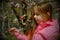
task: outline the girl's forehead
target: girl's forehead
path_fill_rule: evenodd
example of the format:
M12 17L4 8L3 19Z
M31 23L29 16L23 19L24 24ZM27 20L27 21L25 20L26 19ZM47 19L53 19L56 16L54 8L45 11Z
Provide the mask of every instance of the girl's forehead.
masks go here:
M39 7L36 5L35 4L34 9L37 9Z
M36 11L41 11L39 12L43 11L41 7L37 5L35 6L34 7L35 12Z
M36 5L34 6L35 10L36 8L40 8L40 6Z

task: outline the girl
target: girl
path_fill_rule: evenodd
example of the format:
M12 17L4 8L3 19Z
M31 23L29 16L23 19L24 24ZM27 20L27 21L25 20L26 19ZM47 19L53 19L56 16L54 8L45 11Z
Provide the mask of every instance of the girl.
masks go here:
M58 26L59 28L58 23L56 19L52 19L52 8L50 4L44 3L40 3L42 4L36 4L33 8L33 15L32 13L33 17L32 15L33 18L36 22L35 28L34 26L32 30L29 34L30 36L29 37L25 35L20 32L19 31L19 30L15 28L11 28L10 31L12 33L13 33L14 37L15 35L18 40L56 40L56 38L59 30Z

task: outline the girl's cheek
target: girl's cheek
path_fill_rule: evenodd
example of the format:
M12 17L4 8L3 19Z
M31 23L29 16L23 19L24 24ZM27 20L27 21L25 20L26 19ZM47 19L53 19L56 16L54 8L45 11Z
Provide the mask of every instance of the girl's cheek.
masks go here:
M38 21L39 20L42 20L42 17L41 16L37 16Z
M34 17L36 21L40 20L42 18L39 16L35 15Z

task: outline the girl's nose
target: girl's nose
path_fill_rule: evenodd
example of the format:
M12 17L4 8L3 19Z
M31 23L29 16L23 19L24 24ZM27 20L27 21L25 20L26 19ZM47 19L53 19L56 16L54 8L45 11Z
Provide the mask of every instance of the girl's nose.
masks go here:
M35 18L38 16L34 15L34 19Z

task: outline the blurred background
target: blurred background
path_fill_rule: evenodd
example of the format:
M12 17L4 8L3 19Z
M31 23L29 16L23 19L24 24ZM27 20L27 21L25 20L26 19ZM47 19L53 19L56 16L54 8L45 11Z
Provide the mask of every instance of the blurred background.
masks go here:
M53 11L52 18L57 18L58 19L59 27L60 25L60 0L0 0L0 40L18 40L8 32L8 29L12 28L10 27L15 27L21 31L21 32L25 33L26 30L31 29L34 23L34 22L31 18L32 12L32 8L34 4L35 6L35 3L44 3L42 2L50 3L52 5ZM23 15L26 17L22 20L20 20L20 16L22 15ZM60 36L56 39L59 40L60 40L59 38ZM29 27L28 28L28 26L29 26Z

